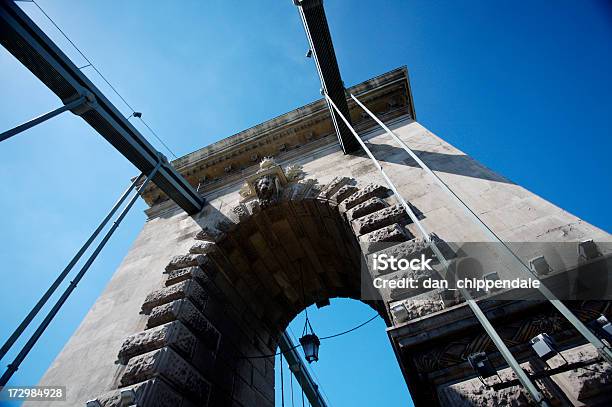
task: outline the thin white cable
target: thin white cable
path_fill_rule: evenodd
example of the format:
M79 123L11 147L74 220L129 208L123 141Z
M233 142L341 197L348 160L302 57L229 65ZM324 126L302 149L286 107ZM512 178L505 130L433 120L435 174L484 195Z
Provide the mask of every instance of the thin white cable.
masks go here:
M515 373L520 382L538 404L542 406L549 406L546 400L519 364L483 312L467 290L463 289L458 289L465 298L468 305L493 342L500 352L504 359ZM443 266L445 273L448 272L449 263L448 262L410 207L398 191L379 163L369 149L331 99L326 94L325 97L345 123L366 153L370 158L383 176L391 190L393 191L411 219L421 232L424 240L428 243L438 260Z
M402 140L361 102L351 93L351 98L383 128L394 140L400 144L403 148L417 163L420 167L430 175L442 190L446 192L455 203L464 211L468 218L478 225L485 234L491 239L500 243L505 250L510 254L512 258L520 264L519 268L527 277L539 280L533 272L510 248L506 243L502 241L476 213L436 174L420 159L406 143ZM583 336L595 347L602 356L610 362L612 362L612 350L608 347L596 336L572 313L570 309L557 298L544 284L540 284L538 289L544 296L578 331Z

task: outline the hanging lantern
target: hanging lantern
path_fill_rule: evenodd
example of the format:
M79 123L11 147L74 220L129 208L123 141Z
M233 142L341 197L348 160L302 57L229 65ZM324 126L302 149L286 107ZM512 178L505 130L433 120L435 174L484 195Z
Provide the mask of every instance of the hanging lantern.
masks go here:
M310 363L314 361L318 361L318 356L320 341L318 337L313 333L307 334L301 337L299 341L302 346L305 355L305 359Z
M307 308L305 308L305 315L306 317L304 327L302 332L302 336L299 340L304 352L305 358L310 364L314 361L318 361L318 356L320 341L313 329L309 321Z

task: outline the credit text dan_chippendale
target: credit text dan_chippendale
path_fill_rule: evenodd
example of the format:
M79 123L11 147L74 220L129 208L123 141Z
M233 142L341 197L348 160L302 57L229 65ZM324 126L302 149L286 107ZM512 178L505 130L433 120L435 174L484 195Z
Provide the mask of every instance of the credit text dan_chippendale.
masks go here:
M459 278L455 280L451 287L447 279L442 278L422 277L416 278L405 276L380 276L373 279L373 286L378 289L384 288L395 289L411 288L418 289L422 288L427 289L467 289L485 292L504 289L539 289L541 283L539 280L530 278L517 278L507 279L491 278L491 275L496 273L491 273L486 277L476 278L472 277L468 278ZM434 259L426 257L424 253L418 257L410 259L398 258L385 254L375 254L372 258L372 262L373 270L378 272L389 273L397 271L416 271L414 272L434 271L431 265Z

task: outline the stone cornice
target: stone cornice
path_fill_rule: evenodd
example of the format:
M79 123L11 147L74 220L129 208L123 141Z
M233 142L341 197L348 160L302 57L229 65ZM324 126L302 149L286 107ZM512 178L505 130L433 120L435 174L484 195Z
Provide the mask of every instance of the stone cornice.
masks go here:
M314 102L269 120L172 161L172 165L195 187L203 194L228 184L232 184L238 179L243 178L254 169L262 158L268 156L283 158L290 156L300 156L329 144L337 143L327 106L323 98ZM353 93L376 114L383 116L387 120L402 116L415 117L406 66L394 70L373 78L347 89L347 94ZM375 123L350 99L349 106L352 120L357 130L371 127ZM143 193L143 197L147 204L152 207L164 203L168 198L152 183ZM167 203L161 206L168 207Z

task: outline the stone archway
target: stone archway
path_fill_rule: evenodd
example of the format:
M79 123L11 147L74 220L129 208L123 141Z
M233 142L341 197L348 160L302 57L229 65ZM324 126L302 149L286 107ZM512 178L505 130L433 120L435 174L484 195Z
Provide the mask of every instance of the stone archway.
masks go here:
M279 336L294 317L310 304L325 305L330 298L343 297L361 300L360 242L401 242L412 238L405 226L410 220L386 187L375 184L358 185L353 178L339 177L322 186L314 179L303 179L305 175L297 165L283 168L267 158L262 161L259 171L248 179L240 192L242 199L214 223L203 225L188 253L174 257L163 271L166 275L165 286L149 294L141 308L147 319L146 329L127 338L118 353L118 368L115 376L117 390L98 397L101 406L120 406L122 399L133 399L141 406L222 406L227 405L274 406L274 359L249 357L275 353ZM364 301L373 308L390 324L387 309L382 301Z

